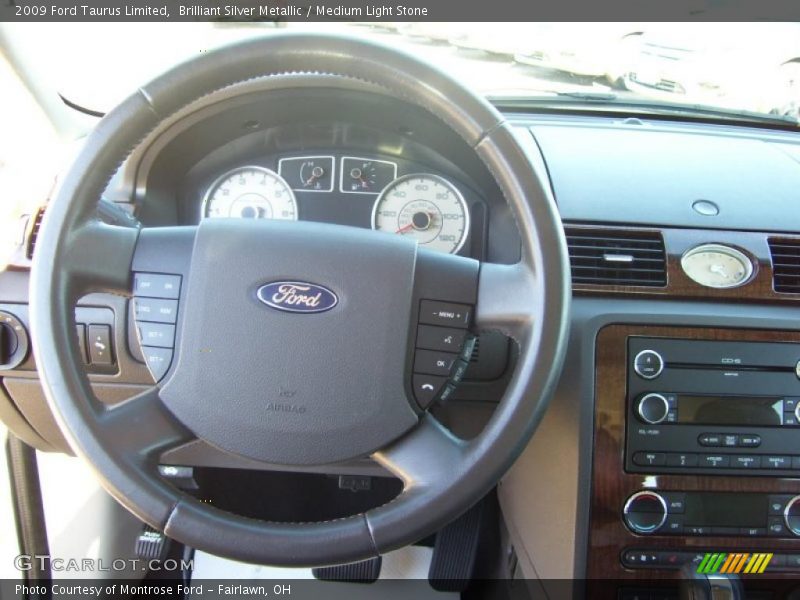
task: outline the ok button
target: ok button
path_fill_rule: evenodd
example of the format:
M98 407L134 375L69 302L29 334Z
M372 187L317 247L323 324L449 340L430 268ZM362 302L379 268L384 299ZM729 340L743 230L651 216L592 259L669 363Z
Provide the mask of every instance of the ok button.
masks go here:
M414 372L432 375L444 376L448 376L458 355L453 353L431 351L427 350L417 350L414 363Z

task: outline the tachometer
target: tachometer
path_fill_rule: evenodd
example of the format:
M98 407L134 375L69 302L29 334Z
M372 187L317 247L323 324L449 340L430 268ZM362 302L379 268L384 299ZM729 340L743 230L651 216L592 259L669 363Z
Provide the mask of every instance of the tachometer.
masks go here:
M465 243L469 227L469 213L462 195L450 182L440 176L425 174L411 174L396 179L381 192L373 208L372 221L373 229L411 237L425 247L447 253L457 253Z
M297 220L297 205L293 192L285 180L272 170L258 166L247 166L235 169L223 175L213 183L206 194L203 204L203 216L211 218L218 217L253 218Z

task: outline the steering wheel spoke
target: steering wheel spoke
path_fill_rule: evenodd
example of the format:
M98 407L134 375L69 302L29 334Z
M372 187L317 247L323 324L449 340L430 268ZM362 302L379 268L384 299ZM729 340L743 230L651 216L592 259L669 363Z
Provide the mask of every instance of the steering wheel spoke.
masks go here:
M443 480L456 476L464 457L467 443L456 437L430 414L425 414L416 428L387 447L373 454L375 460L403 481L407 492L441 484Z
M74 231L68 244L68 256L65 263L72 293L77 296L92 292L106 292L127 294L129 291L130 271L139 232L137 228L109 225L96 220L90 220Z
M522 262L510 265L485 262L481 264L478 282L478 299L475 316L475 324L478 329L497 330L519 341L527 336L533 324L532 316L535 312L535 305L538 301L536 290L536 279L532 269Z
M105 409L98 419L100 433L116 451L130 461L137 463L146 463L155 461L162 452L196 439L194 435L177 420L167 408L160 397L159 388L154 387L117 406Z

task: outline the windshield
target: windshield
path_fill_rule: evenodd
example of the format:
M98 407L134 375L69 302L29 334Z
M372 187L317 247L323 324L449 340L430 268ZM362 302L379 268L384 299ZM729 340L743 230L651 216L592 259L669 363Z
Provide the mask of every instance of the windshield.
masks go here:
M5 23L2 32L7 52L26 80L39 94L55 92L77 106L104 113L143 83L178 62L230 42L285 30L343 32L383 42L432 62L467 85L493 97L542 98L628 104L658 108L701 105L743 115L769 114L797 119L800 102L800 23L413 23L375 22L368 24L344 23L269 23L204 22L198 23L69 23Z

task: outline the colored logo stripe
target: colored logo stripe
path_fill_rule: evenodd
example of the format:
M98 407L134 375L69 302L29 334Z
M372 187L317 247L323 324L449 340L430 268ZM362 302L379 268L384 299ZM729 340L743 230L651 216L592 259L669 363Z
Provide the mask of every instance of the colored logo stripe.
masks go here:
M706 553L697 568L697 572L703 574L711 574L719 572L725 574L737 574L741 573L750 574L759 574L764 573L773 556L773 553Z

